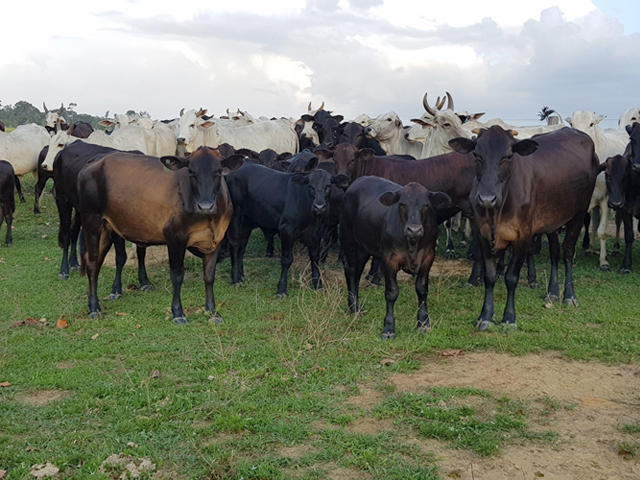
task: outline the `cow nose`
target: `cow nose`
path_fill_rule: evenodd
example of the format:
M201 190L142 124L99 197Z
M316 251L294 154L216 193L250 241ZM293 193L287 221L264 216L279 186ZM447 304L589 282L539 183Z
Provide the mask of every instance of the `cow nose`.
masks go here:
M182 145L186 144L185 138L183 137L178 137L176 140L178 144L184 144Z
M405 230L405 235L410 238L418 238L423 236L424 230L422 226L423 225L416 224L412 224L410 225L406 225Z
M217 206L215 202L197 202L196 208L199 213L216 213L216 208Z
M478 206L485 208L491 208L495 207L497 202L497 198L496 195L482 195L478 194L477 197L477 202Z
M313 204L314 212L318 214L326 213L327 209L327 205L325 204Z
M608 204L609 208L616 209L618 209L622 207L623 205L623 201L613 200L611 198L608 200Z

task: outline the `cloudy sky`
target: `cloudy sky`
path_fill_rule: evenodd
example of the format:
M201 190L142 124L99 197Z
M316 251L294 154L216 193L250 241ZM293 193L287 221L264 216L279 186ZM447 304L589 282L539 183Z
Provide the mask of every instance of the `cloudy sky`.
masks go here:
M153 118L174 118L181 108L207 108L210 114L221 115L228 108L246 110L255 115L300 117L310 102L317 107L323 100L327 108L350 119L363 112L372 116L395 110L405 122L423 113L422 98L427 91L432 102L447 90L453 95L456 110L486 113L484 120L498 116L519 125L533 121L544 104L556 109L565 117L577 110L592 110L607 116L612 128L623 109L640 106L640 3L636 0L458 0L446 2L430 0L211 0L129 0L44 2L25 0L3 4L2 29L5 46L0 57L0 100L4 106L24 99L41 109L44 100L49 108L73 102L79 112L102 115L108 110L120 114L130 109L148 111Z

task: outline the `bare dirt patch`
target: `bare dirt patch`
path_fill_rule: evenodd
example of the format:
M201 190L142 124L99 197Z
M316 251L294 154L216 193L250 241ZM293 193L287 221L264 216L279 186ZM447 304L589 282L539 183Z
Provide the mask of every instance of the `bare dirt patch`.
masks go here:
M71 394L67 391L61 390L38 390L31 392L22 394L17 397L17 400L27 405L34 406L43 406L53 401L54 401L66 398Z
M159 246L155 246L147 247L147 251L145 259L146 266L164 263L168 264L168 254L167 247L163 245ZM126 249L127 255L127 261L125 265L135 267L137 268L137 254L135 245L131 245ZM105 258L103 265L110 267L115 267L115 249L111 247ZM188 251L186 255L191 255Z
M297 460L301 458L305 455L314 451L315 451L311 446L307 445L294 445L292 446L284 446L280 448L278 453L283 457L295 460Z
M360 395L354 396L347 399L346 402L347 404L352 405L358 408L362 408L366 410L370 410L372 408L381 401L382 397L382 393L373 389L363 388Z
M394 431L394 421L391 419L380 419L369 417L363 417L355 420L347 426L345 430L351 433L371 435L376 435L383 431Z
M621 443L633 443L635 438L618 430L618 425L631 423L640 419L640 365L604 365L600 363L571 361L552 354L517 357L493 353L479 353L455 357L439 362L425 362L419 372L408 374L393 374L390 379L400 393L407 392L422 393L433 387L473 387L489 391L496 396L507 395L513 400L521 400L537 407L548 404L550 398L556 406L545 418L545 422L532 418L529 425L532 430L550 430L558 433L558 441L552 444L540 442L506 446L501 456L482 458L469 451L448 449L444 442L410 437L408 441L435 454L443 478L495 480L544 478L575 480L599 480L603 479L636 480L640 477L640 461L626 460L617 453Z

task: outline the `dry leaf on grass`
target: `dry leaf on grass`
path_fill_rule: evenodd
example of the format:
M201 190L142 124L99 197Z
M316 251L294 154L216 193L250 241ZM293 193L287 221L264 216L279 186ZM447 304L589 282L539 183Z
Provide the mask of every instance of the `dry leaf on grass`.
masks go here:
M159 370L154 370L152 373L150 378L157 378L161 375L160 374Z
M57 328L62 329L66 328L69 326L67 320L63 318L61 318L57 320L56 325Z
M460 349L448 349L443 351L438 355L443 356L461 356L465 354L464 350Z
M394 364L398 361L397 360L390 358L385 358L381 360L380 360L379 364L383 366Z
M33 318L29 317L24 320L18 322L12 323L14 324L9 325L9 328L21 326L34 326L39 325L39 322Z
M7 472L5 471L7 470L4 470L0 469L0 480L4 478Z
M119 316L125 316L128 314L126 313L122 312L118 312L114 315Z
M99 334L97 333L95 334L91 337L92 340L96 340L94 339L98 338Z
M30 474L38 479L52 477L58 473L60 469L51 464L52 463L47 462L46 465L39 464L31 467Z
M9 382L1 382L0 384L0 388L5 387L10 387L12 384Z

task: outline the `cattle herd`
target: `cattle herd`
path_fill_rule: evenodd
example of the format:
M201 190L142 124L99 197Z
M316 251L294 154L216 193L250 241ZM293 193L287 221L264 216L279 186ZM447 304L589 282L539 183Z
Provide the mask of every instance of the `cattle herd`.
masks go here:
M373 118L363 114L348 122L320 106L297 118L255 118L242 110L219 117L207 116L205 109L182 111L176 120L153 121L146 116L116 115L99 123L112 131L95 130L87 123L67 124L63 107L53 112L45 108L47 126L23 125L8 133L0 131L0 226L7 221L6 245L12 244L11 226L15 209L14 191L24 203L19 179L31 172L36 177L35 214L47 180L53 178L60 222L59 245L63 251L59 279L68 279L71 270L87 272L90 316L96 318L102 315L97 293L98 276L105 257L112 244L116 252L116 273L109 298L116 299L122 295L121 273L126 260L125 240L136 243L140 289L153 288L145 269L146 246L167 245L173 294L171 308L175 324L187 323L181 300L186 250L202 258L207 310L216 323L223 321L216 310L213 288L216 265L223 257L230 259L232 283L239 284L244 280L243 257L252 230L260 228L267 239L267 256L274 255L273 237L280 236L281 274L275 291L278 298L285 297L295 241L307 246L314 288L321 289L322 246L328 242L338 243L346 280L349 311L359 313L359 283L367 262L371 259L370 279L377 284L384 277L386 305L382 338L395 338L394 305L398 297L397 271L414 274L418 301L417 330L424 333L431 329L427 303L429 273L435 257L438 227L460 213L468 222L473 263L469 284L485 283L485 299L475 327L481 331L493 324L495 279L504 274L508 297L501 322L506 332L516 327L515 293L521 268L527 260L530 284L535 284L534 239L546 233L550 249L551 271L547 293L549 300L577 306L571 265L581 228L585 227L584 248L590 248L589 220L600 241L600 268L610 269L606 257L605 228L610 207L624 225L625 253L621 271L630 273L635 219L640 218L640 108L630 108L621 114L618 129L602 129L597 125L604 117L580 110L565 120L544 107L541 117L548 125L517 127L496 119L480 122L481 113L456 112L449 92L432 106L424 94L424 114L408 129L393 111ZM561 257L566 271L562 295L558 283L558 267ZM77 238L82 238L81 259L78 263Z

